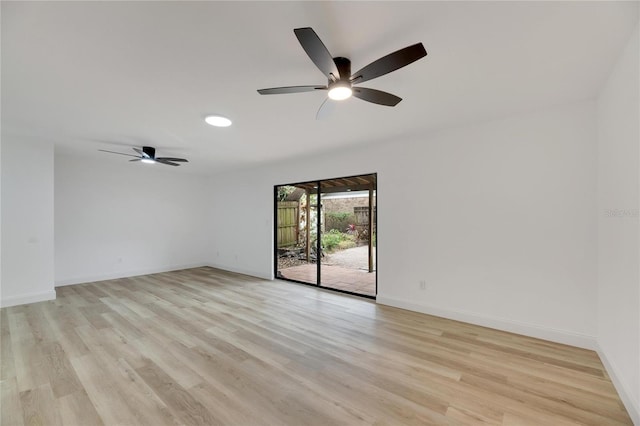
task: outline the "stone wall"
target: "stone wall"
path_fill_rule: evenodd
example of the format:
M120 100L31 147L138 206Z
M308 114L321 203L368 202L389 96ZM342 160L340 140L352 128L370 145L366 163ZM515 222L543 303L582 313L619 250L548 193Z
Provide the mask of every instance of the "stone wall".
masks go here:
M353 213L353 207L364 207L368 206L368 197L355 197L353 198L345 198L323 199L322 203L324 208L324 213L331 212L344 212ZM375 197L374 202L375 204Z

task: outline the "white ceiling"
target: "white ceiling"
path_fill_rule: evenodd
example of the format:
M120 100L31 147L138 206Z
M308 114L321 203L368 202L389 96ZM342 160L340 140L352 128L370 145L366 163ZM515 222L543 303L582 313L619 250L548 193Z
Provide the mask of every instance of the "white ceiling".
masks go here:
M214 172L358 144L410 137L439 128L470 123L595 97L638 19L638 2L129 2L2 2L2 134L48 140L62 150L103 157L105 161L126 161L125 157L100 153L98 149L130 151L129 146L155 145L159 155L184 156L192 161L180 170L196 172ZM257 88L327 83L301 48L292 29L312 26L333 55L351 58L354 71L385 54L414 43L423 41L429 56L407 67L362 85L394 93L404 99L395 109L351 99L338 105L330 120L314 120L324 93L260 96ZM234 119L234 126L220 130L204 123L203 116L216 112Z

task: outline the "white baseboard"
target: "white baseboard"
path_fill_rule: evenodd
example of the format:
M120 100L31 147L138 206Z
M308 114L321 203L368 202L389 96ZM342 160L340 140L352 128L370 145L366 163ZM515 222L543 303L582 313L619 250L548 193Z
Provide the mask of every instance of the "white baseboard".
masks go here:
M207 262L201 262L192 264L171 266L167 267L148 269L144 269L129 271L121 271L112 273L78 277L58 280L55 281L55 287L80 284L92 282L101 281L145 275L202 267L206 266L227 271L269 280L273 280L273 277L269 276L253 271L230 267L225 265L218 265Z
M222 270L236 273L250 276L267 280L274 280L272 274L267 275L261 272L252 271L241 268L237 268L226 265L219 265L214 263L210 263L206 265L213 268Z
M544 327L501 318L492 317L466 312L444 309L426 305L418 304L409 301L391 298L379 294L376 299L377 303L450 319L523 335L578 347L593 350L597 349L596 337L588 335L562 330Z
M640 425L640 401L634 401L628 388L619 378L624 377L624 376L611 360L607 356L600 346L597 347L597 352L608 374L626 409L634 424L635 425Z
M63 279L55 281L55 286L58 287L85 283L131 277L145 275L168 272L173 271L200 267L209 266L206 262L200 262L191 264L168 266L164 267L115 272L111 273Z
M40 302L44 301L55 300L56 298L56 294L55 290L51 290L43 292L26 294L17 296L12 296L0 299L0 306L2 308L20 305Z

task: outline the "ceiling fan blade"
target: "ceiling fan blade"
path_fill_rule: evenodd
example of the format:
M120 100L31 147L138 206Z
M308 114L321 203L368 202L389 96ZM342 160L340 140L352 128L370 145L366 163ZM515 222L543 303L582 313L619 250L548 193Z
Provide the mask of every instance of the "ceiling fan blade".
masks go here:
M309 27L293 29L295 34L304 50L313 62L327 78L332 74L333 74L336 80L341 78L340 77L338 69L331 55L323 43L313 29Z
M381 76L396 70L410 64L415 61L427 55L427 53L422 43L417 43L394 52L383 57L371 63L353 74L350 80L355 84L370 80Z
M174 166L179 166L179 164L170 161L158 159L155 159L156 162L163 164Z
M263 89L259 89L258 91L261 95L282 94L299 93L304 92L308 92L318 90L327 90L327 86L311 85L305 86L296 86L282 87Z
M332 114L335 109L336 103L329 98L327 97L321 105L318 110L316 116L316 120L321 120L329 118Z
M156 161L162 160L166 161L181 162L188 162L188 160L186 159L181 158L165 157L158 157L157 156Z
M353 96L363 100L377 104L388 106L394 106L398 104L402 99L402 98L392 94L374 89L359 87L353 87Z
M133 162L141 161L143 159L139 158L136 158L128 161Z
M138 157L138 156L130 154L128 154L117 152L105 150L100 149L99 151L104 152L117 154L122 155L134 157Z

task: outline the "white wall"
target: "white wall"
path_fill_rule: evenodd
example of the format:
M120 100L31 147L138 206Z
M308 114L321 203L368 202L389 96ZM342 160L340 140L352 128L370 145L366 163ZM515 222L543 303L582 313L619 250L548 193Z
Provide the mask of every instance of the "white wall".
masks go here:
M208 238L207 224L209 217L206 181L205 177L183 174L167 166L137 163L106 161L70 156L55 152L55 285L61 285L136 275L204 265L206 261Z
M464 320L581 346L594 347L596 298L596 148L595 103L588 102L476 126L447 131L406 141L401 140L288 162L278 165L217 176L211 179L211 193L214 201L224 200L227 206L214 202L211 261L216 266L267 278L272 276L273 185L292 182L378 172L378 302ZM418 283L424 278L428 288L421 292Z
M640 424L640 303L639 238L638 214L639 210L639 156L640 124L639 45L638 27L615 66L598 99L598 310L598 341L601 355L620 394L636 424Z
M3 134L2 139L1 178L2 208L1 217L1 248L2 264L0 294L0 306L8 306L36 302L55 298L54 283L54 260L53 243L54 239L53 216L53 175L54 169L52 144L20 139Z

